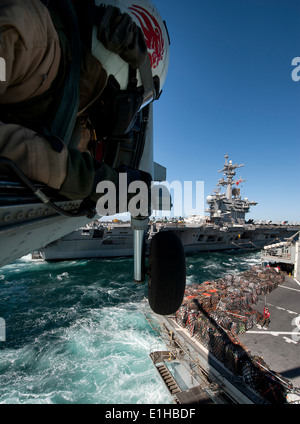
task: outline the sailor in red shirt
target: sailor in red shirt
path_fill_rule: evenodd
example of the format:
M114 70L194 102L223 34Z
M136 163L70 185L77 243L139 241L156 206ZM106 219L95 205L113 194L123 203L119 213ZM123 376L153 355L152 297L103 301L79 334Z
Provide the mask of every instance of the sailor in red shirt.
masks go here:
M267 327L269 326L270 322L270 314L269 310L266 306L264 307L263 316L262 327L266 326Z

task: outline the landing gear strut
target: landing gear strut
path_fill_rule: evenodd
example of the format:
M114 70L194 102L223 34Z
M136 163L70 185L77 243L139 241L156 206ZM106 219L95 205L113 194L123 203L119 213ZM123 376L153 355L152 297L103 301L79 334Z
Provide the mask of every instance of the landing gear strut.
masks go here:
M133 229L134 241L134 282L141 283L145 281L145 233L147 229L148 225L148 218L139 219L137 218L131 218L131 228Z

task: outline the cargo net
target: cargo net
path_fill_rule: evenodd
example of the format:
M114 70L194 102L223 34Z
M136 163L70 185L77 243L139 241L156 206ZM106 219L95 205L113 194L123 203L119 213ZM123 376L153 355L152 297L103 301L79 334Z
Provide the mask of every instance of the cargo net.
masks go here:
M285 278L283 273L277 271L273 268L265 268L258 266L253 266L250 270L242 273L238 276L228 275L215 281L208 281L201 284L187 287L184 300L176 315L176 323L189 331L190 335L200 342L204 346L235 375L242 376L246 384L257 392L270 403L286 403L286 396L293 388L292 383L275 372L270 370L261 358L255 357L239 342L238 335L244 333L262 320L262 315L250 306L258 302L258 296L267 294L283 283Z

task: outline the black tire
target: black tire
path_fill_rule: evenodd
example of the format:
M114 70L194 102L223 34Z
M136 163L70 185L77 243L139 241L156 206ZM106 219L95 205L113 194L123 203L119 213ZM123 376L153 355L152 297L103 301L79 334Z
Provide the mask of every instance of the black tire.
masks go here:
M179 237L173 231L160 231L151 239L149 254L149 268L148 293L149 305L154 312L161 315L167 315L174 314L181 306L185 290L186 280L186 276L185 255L183 245Z

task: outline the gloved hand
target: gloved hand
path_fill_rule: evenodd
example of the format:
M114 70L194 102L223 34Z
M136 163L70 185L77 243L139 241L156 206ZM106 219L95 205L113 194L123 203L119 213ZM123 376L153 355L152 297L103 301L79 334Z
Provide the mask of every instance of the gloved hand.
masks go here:
M97 23L98 29L97 38L107 49L117 54L134 69L138 69L145 61L148 53L147 48L142 31L135 23L127 13L122 13L120 9L113 6L101 5L99 14L100 18Z

